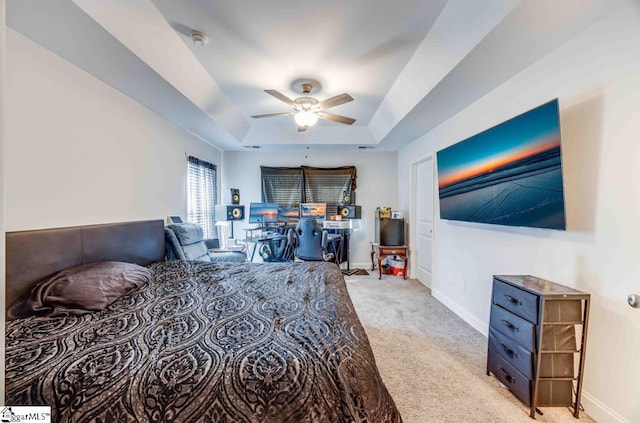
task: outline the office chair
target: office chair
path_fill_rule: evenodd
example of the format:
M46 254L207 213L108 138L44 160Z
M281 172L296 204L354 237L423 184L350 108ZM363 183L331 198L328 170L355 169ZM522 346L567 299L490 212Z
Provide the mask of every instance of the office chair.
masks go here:
M328 233L320 227L316 220L312 218L304 218L299 220L295 229L289 229L288 234L288 240L290 245L295 245L295 257L304 261L331 261L334 257L334 253L327 253L328 241Z

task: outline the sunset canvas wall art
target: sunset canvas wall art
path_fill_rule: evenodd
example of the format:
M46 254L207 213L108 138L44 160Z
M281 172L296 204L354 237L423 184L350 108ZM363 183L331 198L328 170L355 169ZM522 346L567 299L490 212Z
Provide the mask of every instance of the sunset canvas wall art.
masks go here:
M556 99L438 152L437 157L440 215L442 219L504 225L559 229L566 229L561 152L561 142L558 103Z

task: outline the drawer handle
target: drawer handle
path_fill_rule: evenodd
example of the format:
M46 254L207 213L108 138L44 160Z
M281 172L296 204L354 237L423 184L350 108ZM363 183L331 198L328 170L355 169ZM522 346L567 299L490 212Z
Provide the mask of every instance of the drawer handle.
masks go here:
M515 331L519 331L519 329L517 326L505 319L501 319L502 323L510 329Z
M521 306L522 305L522 301L508 294L504 294L504 295L507 299L509 301L514 304Z
M506 354L510 356L510 357L517 358L517 353L505 345L501 343L500 345Z
M504 373L505 377L506 380L510 383L515 383L515 378L512 377L504 368L500 367L498 368Z

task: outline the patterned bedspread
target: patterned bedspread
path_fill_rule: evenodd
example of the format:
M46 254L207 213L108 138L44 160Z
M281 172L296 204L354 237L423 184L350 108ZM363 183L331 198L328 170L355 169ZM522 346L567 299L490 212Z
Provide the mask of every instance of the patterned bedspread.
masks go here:
M51 405L54 421L77 422L274 422L401 422L401 418L379 375L366 334L356 315L341 273L333 263L237 263L221 264L172 261L151 265L155 277L149 285L121 298L104 311L77 316L33 317L8 322L6 328L6 405Z

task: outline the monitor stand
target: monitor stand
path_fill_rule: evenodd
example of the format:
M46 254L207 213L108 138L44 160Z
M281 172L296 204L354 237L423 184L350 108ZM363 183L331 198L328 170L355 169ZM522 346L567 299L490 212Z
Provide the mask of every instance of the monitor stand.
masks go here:
M347 268L345 269L341 269L341 272L345 275L351 276L352 275L356 273L357 273L358 269L350 269L350 229L345 230L345 242L347 250Z

